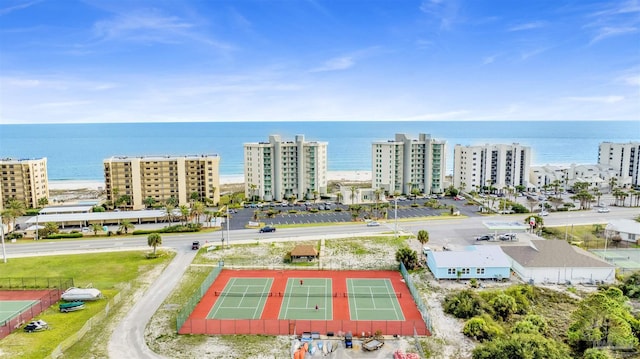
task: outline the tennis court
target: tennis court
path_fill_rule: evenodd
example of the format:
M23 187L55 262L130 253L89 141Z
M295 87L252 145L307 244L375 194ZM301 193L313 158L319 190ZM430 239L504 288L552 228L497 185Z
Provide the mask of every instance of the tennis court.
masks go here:
M27 310L38 302L38 300L0 300L0 324L10 320L17 316L21 313Z
M273 282L273 278L231 278L223 290L214 294L219 298L206 317L212 319L257 319L261 317L267 299L271 294L270 290Z
M349 294L349 304L351 320L397 320L404 321L404 316L398 299L402 294L394 292L391 282L387 279L357 279L347 278L347 286Z
M618 249L596 250L591 250L591 252L597 255L608 262L617 267L627 269L640 269L640 249L631 248L629 249Z
M280 310L279 319L306 319L329 320L333 318L333 306L332 281L328 278L288 278L286 288Z

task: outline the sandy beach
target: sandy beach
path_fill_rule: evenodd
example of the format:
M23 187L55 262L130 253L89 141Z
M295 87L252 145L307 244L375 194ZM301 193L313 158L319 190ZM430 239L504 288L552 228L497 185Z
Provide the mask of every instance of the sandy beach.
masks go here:
M71 190L101 190L105 188L105 185L103 181L81 180L50 180L48 184L50 190L58 191ZM372 175L372 171L328 171L327 176L329 181L343 181L362 182L371 181ZM244 182L244 175L220 175L220 185L233 184L240 184Z

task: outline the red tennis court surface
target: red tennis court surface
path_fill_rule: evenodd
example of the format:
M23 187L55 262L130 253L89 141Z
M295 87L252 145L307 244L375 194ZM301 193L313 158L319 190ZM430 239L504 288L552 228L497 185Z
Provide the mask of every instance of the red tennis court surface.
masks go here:
M292 270L277 271L261 270L228 270L224 269L210 287L178 332L182 334L247 334L290 335L304 332L335 333L350 331L354 333L374 333L379 330L384 335L431 335L400 273L396 271L330 271ZM332 320L287 319L283 320L278 319L284 296L268 296L261 317L257 319L207 319L207 315L220 297L215 295L215 292L221 292L232 278L273 278L271 292L285 292L288 278L324 278L331 279L334 293L348 293L347 279L376 278L390 279L394 292L402 294L397 298L405 318L405 321L379 320L350 320L349 297L343 296L331 297L333 311Z

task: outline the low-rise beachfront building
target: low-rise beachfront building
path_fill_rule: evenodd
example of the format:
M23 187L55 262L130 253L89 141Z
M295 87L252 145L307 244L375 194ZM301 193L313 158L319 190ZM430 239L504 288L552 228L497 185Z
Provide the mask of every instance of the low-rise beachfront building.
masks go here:
M135 210L147 208L147 202L166 203L172 201L179 206L188 204L194 199L201 202L210 202L215 205L219 203L220 196L219 191L220 187L219 164L221 158L217 155L190 155L186 156L153 156L131 157L113 157L104 160L105 188L108 202L115 203L117 207L122 207Z
M616 172L617 186L625 187L630 186L636 187L640 186L640 142L619 143L603 142L599 144L598 160L598 164L603 165L608 165L613 166Z
M611 178L618 178L616 169L612 165L596 164L572 164L568 166L545 165L543 166L532 166L530 170L530 182L536 191L545 189L554 190L556 189L564 191L569 189L579 182L588 183L588 189L597 188L602 190L608 188Z
M388 195L401 194L409 195L416 190L422 193L431 194L444 192L444 186L446 167L446 142L433 139L427 134L419 134L418 139L411 139L405 134L396 134L394 140L372 142L372 189L383 189Z
M294 141L283 141L279 135L271 135L268 142L244 143L244 165L245 193L246 197L270 201L313 199L326 194L327 190L327 142L305 141L304 135L296 135Z
M49 199L47 167L47 157L36 159L14 159L8 158L0 159L0 210L6 208L7 201L14 199L24 203L25 208L36 208L41 206L38 202Z
M455 145L454 150L454 160L453 187L465 191L476 191L481 192L487 188L492 187L501 192L508 188L514 188L521 186L527 189L533 187L529 182L529 173L531 162L531 148L514 143L510 145L502 144L488 144L480 146L471 146Z
M615 267L592 254L563 240L531 240L528 245L502 246L503 250L510 260L513 271L524 281L531 284L542 283L564 284L569 283L591 283L600 282L611 283L615 281Z
M424 251L428 267L436 279L509 279L510 275L510 262L508 258L499 246L495 245L479 245L465 247L464 250L438 251Z

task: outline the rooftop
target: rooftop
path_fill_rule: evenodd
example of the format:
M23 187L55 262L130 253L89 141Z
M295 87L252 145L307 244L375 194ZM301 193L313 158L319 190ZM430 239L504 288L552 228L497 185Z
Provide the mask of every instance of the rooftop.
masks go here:
M502 249L507 255L524 267L588 267L613 267L612 265L577 247L571 245L563 240L531 240L531 245L515 246L504 246Z

